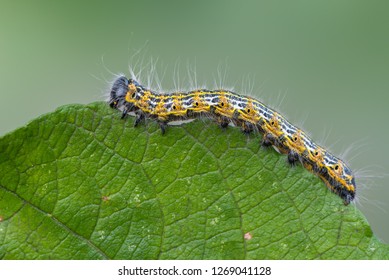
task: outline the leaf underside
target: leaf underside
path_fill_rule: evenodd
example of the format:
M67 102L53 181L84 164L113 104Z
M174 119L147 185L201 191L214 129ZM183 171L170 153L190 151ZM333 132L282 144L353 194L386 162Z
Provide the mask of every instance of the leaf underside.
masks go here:
M149 120L134 129L132 116L122 121L118 111L113 110L102 101L86 105L67 105L52 113L40 117L27 125L0 139L0 259L388 259L389 253L388 245L380 243L374 235L364 217L354 205L344 206L340 198L330 192L320 180L300 166L289 168L285 156L277 154L273 149L260 149L260 135L245 136L236 128L221 129L209 120L198 120L178 126L169 126L162 136L157 124Z

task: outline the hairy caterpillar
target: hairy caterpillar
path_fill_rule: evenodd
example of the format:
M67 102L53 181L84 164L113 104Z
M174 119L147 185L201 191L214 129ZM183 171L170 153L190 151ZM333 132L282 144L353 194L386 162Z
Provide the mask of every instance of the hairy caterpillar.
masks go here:
M242 128L243 133L259 132L263 135L262 146L272 146L280 153L287 154L288 162L293 165L299 162L308 170L319 177L331 191L341 197L346 206L354 200L356 191L355 178L351 170L343 161L315 143L301 130L290 123L277 112L251 97L240 95L228 90L213 90L199 89L188 92L177 92L166 94L158 94L151 90L144 87L135 80L120 76L113 84L110 94L109 105L113 108L122 110L122 118L132 111L136 114L135 127L146 118L154 119L158 122L163 134L168 123L174 121L200 117L206 114L214 119L222 127L227 127L231 123Z

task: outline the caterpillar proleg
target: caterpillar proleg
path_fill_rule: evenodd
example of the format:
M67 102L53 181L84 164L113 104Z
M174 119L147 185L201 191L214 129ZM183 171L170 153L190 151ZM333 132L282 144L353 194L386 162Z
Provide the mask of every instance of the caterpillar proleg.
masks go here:
M345 206L354 200L356 191L355 177L345 162L333 155L328 151L314 142L300 129L293 125L280 114L252 97L237 94L229 90L216 90L198 89L187 92L176 92L164 94L160 94L139 84L135 79L129 79L120 75L113 84L110 94L109 105L122 111L122 118L126 117L128 113L132 112L136 114L135 126L145 119L152 119L158 122L163 134L165 132L168 122L198 118L206 114L212 118L222 127L226 127L230 123L241 128L244 133L259 132L262 136L262 146L272 146L279 152L287 155L288 162L293 165L300 162L303 167L320 178L330 190L342 198Z

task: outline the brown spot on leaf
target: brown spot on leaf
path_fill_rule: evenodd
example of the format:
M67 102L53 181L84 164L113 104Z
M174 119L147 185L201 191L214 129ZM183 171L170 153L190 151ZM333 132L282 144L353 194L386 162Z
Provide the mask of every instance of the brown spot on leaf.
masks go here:
M245 233L244 238L245 240L249 240L252 239L252 236L250 232L246 232L248 233Z

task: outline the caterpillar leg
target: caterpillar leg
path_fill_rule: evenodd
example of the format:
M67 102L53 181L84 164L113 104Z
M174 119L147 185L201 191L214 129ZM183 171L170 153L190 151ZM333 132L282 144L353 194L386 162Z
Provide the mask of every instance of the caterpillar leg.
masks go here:
M134 127L138 126L139 123L145 119L145 115L142 113L137 112L136 114L136 118L134 123Z
M270 133L265 133L263 136L261 143L261 146L265 147L269 147L272 146L275 141L275 139L276 139L274 135Z
M219 125L222 129L226 129L228 126L230 122L230 120L222 116L220 117L218 117L217 120L216 120Z
M226 129L228 127L229 123L230 122L220 122L219 124L222 129Z
M296 164L299 160L299 155L296 151L292 150L290 150L288 154L288 163L292 166L296 165Z
M254 130L254 125L250 123L246 122L245 121L242 125L242 132L247 135L248 134L252 133Z
M160 127L162 134L163 135L164 135L166 130L167 124L167 122L165 121L158 121L158 123Z
M123 111L122 116L121 114L121 119L123 119L127 116L128 110L126 107Z

